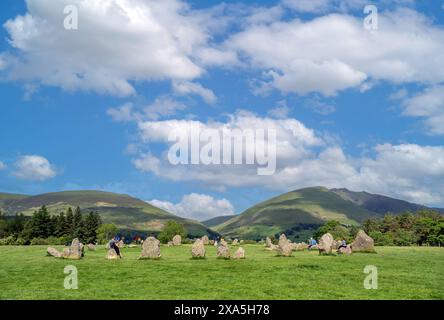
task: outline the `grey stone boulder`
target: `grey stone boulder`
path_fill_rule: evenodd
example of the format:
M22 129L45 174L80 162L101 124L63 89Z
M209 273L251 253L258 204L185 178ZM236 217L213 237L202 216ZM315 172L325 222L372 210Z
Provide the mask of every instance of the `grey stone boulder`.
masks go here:
M204 242L202 239L197 239L194 243L191 250L192 258L205 258L205 254L206 254Z
M153 237L148 237L144 242L142 248L141 257L140 255L139 259L157 259L161 258L160 243L160 241Z
M333 244L334 240L333 236L329 233L325 233L321 238L318 245L320 255L321 254L331 254L333 249Z
M354 241L351 245L352 251L355 252L371 252L371 253L375 252L374 245L374 240L369 236L362 230L359 230Z

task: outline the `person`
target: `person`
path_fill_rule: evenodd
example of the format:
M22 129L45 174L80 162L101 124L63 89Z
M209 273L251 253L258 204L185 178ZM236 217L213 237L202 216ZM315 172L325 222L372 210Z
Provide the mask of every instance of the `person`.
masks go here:
M342 248L346 248L347 246L346 240L344 239L342 239L341 244L338 248L338 250Z
M315 239L311 238L309 242L308 250L309 248L309 251L312 247L317 245L317 241Z
M110 248L114 249L117 255L121 258L123 257L121 256L119 246L118 248L117 244L120 240L121 239L117 236L115 236L110 242L109 244Z

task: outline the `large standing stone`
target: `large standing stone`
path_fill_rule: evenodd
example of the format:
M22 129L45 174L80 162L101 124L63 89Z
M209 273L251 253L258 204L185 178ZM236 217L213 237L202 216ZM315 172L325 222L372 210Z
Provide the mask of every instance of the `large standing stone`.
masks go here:
M97 250L96 249L96 245L91 243L87 245L88 250L93 251Z
M83 256L83 246L77 238L75 238L72 242L70 247L65 249L63 253L63 258L68 259L78 260L82 258Z
M207 235L204 235L201 239L204 245L209 245L210 243L209 239Z
M278 255L283 256L284 256L288 257L292 255L293 247L290 242L285 244L278 245L276 248L272 248L278 251Z
M228 243L223 239L220 240L220 245L227 247L228 247Z
M205 258L205 250L204 241L201 239L197 239L194 243L191 250L192 256L194 258Z
M120 259L120 257L113 248L109 248L107 254L106 259L111 260L115 260Z
M228 245L223 245L221 240L221 242L220 244L217 248L217 257L220 258L229 259L231 255Z
M148 237L143 243L141 255L139 259L158 259L161 257L160 246L160 241L153 237Z
M233 257L233 259L245 259L245 250L241 247L239 247L237 251L235 253Z
M369 236L362 230L359 230L355 239L351 246L353 252L375 252L374 245L374 240Z
M179 235L175 235L172 240L174 246L178 246L181 245L182 241L182 237Z
M329 233L327 233L323 235L319 241L319 246L318 244L320 254L331 254L332 252L334 239L332 235Z
M232 243L233 246L237 246L239 241L237 240L239 239L234 239Z
M350 255L352 253L352 249L351 249L350 245L345 246L347 247L342 247L339 249L339 253L342 254Z
M63 258L63 254L56 249L51 247L48 247L47 250L48 255L50 255L57 258Z
M291 256L293 249L293 244L289 241L285 235L286 234L282 234L279 239L278 245L277 248L278 254L282 256Z

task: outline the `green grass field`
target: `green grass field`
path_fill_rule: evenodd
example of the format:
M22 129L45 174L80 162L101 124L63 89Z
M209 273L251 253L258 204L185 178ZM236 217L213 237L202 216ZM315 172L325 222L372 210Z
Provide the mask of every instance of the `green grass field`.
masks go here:
M248 258L244 260L220 260L215 258L215 247L207 246L207 260L190 260L190 245L184 245L180 247L162 247L162 259L155 261L146 260L138 262L139 248L123 249L124 259L119 261L105 261L106 252L103 247L94 252L86 251L84 259L79 261L60 260L46 256L46 247L41 246L29 247L0 247L0 299L342 299L444 299L444 248L408 247L403 248L387 247L379 247L376 254L354 254L350 256L318 256L317 252L295 252L293 257L276 257L274 252L267 251L260 245L244 245ZM63 286L65 275L63 271L66 265L75 265L78 270L79 290L66 290ZM366 290L362 283L367 275L362 271L366 265L375 265L378 269L378 290Z

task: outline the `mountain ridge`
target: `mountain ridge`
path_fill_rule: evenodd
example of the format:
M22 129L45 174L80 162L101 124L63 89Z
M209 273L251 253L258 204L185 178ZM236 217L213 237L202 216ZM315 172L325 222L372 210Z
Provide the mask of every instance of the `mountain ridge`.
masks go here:
M142 200L125 194L119 194L110 192L93 190L77 190L73 191L66 191L54 192L28 196L22 195L4 193L0 193L0 209L7 215L12 215L20 213L29 216L43 205L45 205L51 214L57 214L61 211L65 211L69 207L75 207L79 206L83 212L98 211L104 223L115 223L120 229L150 233L156 233L160 231L167 220L174 220L183 224L190 235L196 236L200 236L205 234L210 235L215 233L201 223L197 221L176 216L160 208L154 206Z
M375 217L380 217L389 212L396 214L407 211L417 211L423 209L435 209L382 195L365 192L355 192L344 188L338 189L330 189L320 186L299 189L276 196L252 206L240 214L218 225L211 227L216 231L230 237L239 237L257 239L283 232L298 237L308 236L315 229L329 220L336 220L346 225L358 225L368 218Z

